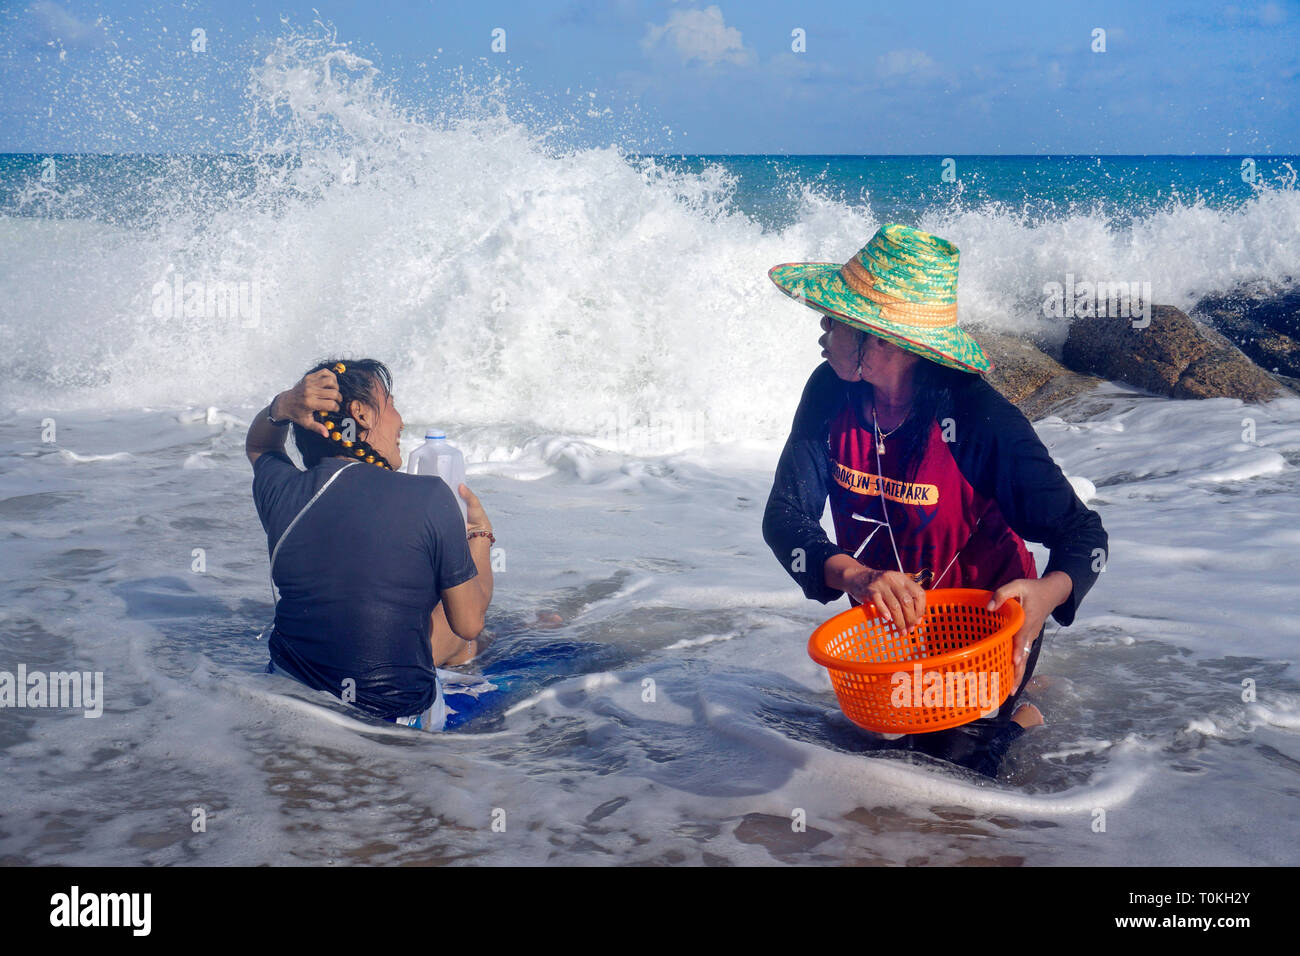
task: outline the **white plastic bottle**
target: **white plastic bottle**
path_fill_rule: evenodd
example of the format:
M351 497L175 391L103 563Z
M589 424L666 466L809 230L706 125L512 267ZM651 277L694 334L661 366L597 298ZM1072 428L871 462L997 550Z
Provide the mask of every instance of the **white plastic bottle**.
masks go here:
M426 431L426 441L411 453L406 468L407 474L420 475L435 475L442 478L448 486L460 507L463 520L467 520L467 505L459 493L459 485L465 481L465 466L463 454L446 440L445 434L442 430L431 428Z

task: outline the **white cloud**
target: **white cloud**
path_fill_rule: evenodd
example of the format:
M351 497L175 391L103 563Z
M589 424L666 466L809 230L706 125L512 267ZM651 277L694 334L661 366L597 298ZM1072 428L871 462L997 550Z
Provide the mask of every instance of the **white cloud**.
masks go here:
M1262 25L1271 26L1280 24L1286 20L1286 11L1277 3L1273 2L1269 2L1260 7L1257 13L1258 19Z
M27 9L36 27L50 38L67 46L79 46L93 44L102 34L102 30L97 24L81 22L60 5L49 0L41 0Z
M1287 20L1286 10L1278 3L1271 0L1257 7L1241 8L1235 5L1229 5L1224 7L1221 12L1222 19L1228 26L1235 26L1239 24L1255 24L1266 27L1279 25Z
M922 51L913 49L898 49L880 55L877 59L877 71L880 76L887 79L908 77L912 78L927 77L937 72L937 65L931 57Z
M663 25L650 25L642 44L648 50L666 42L676 49L684 63L697 60L706 65L714 65L724 62L745 65L754 61L754 52L744 46L741 33L738 29L726 26L720 8L715 5L703 9L673 10Z

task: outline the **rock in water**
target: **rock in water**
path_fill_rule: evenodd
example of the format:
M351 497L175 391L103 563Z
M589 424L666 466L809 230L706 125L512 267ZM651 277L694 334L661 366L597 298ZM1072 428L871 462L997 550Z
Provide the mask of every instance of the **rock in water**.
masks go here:
M1300 378L1300 288L1280 292L1270 289L1255 291L1242 288L1229 293L1209 296L1199 302L1192 310L1192 314L1205 320L1264 369L1292 378Z
M1276 378L1256 365L1223 336L1171 306L1154 305L1148 327L1136 328L1128 318L1088 317L1074 319L1062 352L1062 363L1078 372L1101 376L1174 398L1234 397L1252 403L1266 401L1283 393Z
M984 377L1032 421L1045 416L1069 399L1100 384L1103 379L1073 372L1033 345L1015 336L976 326L971 331L995 367Z

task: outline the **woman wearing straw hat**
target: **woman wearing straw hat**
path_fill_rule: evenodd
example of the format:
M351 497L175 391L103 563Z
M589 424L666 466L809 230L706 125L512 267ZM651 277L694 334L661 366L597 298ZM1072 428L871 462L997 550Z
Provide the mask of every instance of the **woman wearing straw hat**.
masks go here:
M1106 559L1107 538L1098 515L1084 506L1023 415L980 376L991 367L978 344L957 325L958 250L950 242L913 228L884 225L849 263L793 263L776 266L768 274L779 289L822 314L823 362L807 383L775 476L763 523L764 539L807 596L827 604L846 593L856 602L871 602L908 632L923 616L926 586L993 590L992 609L1014 596L1025 610L1025 623L1014 638L1015 687L996 715L951 730L907 736L893 743L994 775L1009 741L1043 719L1032 705L1019 706L1022 687L1033 671L1048 614L1067 627ZM1040 578L1023 540L1041 541L1051 552L1045 573ZM837 540L830 541L819 524L828 496Z

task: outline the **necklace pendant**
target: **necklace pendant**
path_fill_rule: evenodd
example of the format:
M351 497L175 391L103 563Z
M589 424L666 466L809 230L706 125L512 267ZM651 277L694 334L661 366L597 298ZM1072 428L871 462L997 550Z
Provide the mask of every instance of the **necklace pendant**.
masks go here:
M884 455L886 450L885 445L883 440L878 440L876 446L877 454Z

